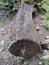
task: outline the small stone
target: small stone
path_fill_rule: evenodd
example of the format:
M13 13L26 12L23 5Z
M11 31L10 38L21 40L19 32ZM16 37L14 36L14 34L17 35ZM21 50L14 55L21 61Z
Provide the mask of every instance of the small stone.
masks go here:
M2 40L1 43L1 44L5 44L4 43L5 40Z
M45 39L49 39L49 35L48 37L47 35Z
M4 51L5 49L4 45L4 41L3 39L0 43L0 51Z
M44 54L46 55L49 54L47 50L44 50Z
M41 27L43 24L40 24Z
M45 59L48 59L49 57L49 55L46 55L41 58Z
M24 62L24 65L29 65L29 64L28 60L27 62Z
M3 9L3 14L5 12Z
M14 23L13 21L12 24Z
M17 62L19 59L19 57L17 57Z
M0 13L1 16L3 14L1 13Z
M39 62L39 65L42 65L42 62Z
M1 31L4 31L4 29L1 29Z
M38 32L40 30L38 26L37 25L36 29Z
M44 43L47 44L49 43L49 39L47 39L47 41L46 39Z
M5 48L3 46L0 50L0 52L5 50Z

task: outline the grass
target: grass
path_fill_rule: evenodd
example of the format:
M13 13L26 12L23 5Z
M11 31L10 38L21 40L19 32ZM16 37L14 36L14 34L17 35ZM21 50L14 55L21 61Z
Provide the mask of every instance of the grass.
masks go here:
M4 6L9 4L8 3L2 2L0 2L0 6Z
M26 58L22 57L18 57L18 61L17 59L18 62L17 63L21 65L24 64L25 65L29 65L29 62Z
M25 0L25 3L30 4L34 1L32 0Z
M0 26L3 25L3 21L1 19L0 22Z
M4 13L0 12L1 13L3 14L0 15L1 16L5 17L3 16L5 16L9 18L10 19L14 18L13 17L14 11L17 10L19 9L17 8L19 8L21 4L20 0L11 0L13 1L9 0L6 0L6 2L0 1L0 8L2 8L3 7L5 10L7 12L7 10L6 9L8 8L4 8L6 6L8 5L9 6L8 9L9 13L8 13ZM11 15L10 13L11 11L12 13ZM2 24L1 20L0 23L1 24ZM10 14L10 16L8 15ZM12 6L12 7L11 8L11 6ZM3 11L3 10L2 9L2 11ZM17 11L16 12L17 14Z
M42 1L43 5L42 3L41 8L42 9L46 12L45 13L43 21L43 26L47 29L49 29L49 0L44 0Z
M45 59L43 59L42 64L43 65L49 65L49 58Z
M47 12L46 15L44 17L43 22L43 26L47 29L49 29L49 14Z

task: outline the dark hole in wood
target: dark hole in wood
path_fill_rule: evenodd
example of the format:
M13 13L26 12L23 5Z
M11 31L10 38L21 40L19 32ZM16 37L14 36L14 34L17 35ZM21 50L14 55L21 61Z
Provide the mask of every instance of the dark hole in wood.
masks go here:
M35 42L30 40L22 39L23 40L19 40L11 45L9 49L9 50L13 55L18 56L24 57L28 59L29 59L34 56L38 53L40 52L40 45Z
M49 50L48 45L46 44L41 44L41 48L44 50Z

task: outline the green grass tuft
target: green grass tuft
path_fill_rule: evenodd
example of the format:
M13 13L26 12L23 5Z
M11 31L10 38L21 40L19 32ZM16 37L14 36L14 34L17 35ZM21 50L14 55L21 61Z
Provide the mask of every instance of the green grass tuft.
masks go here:
M3 25L3 21L1 19L0 22L0 26Z

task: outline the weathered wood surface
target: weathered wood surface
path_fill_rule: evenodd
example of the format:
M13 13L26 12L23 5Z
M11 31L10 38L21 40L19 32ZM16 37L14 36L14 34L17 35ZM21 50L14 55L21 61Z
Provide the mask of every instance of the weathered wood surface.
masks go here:
M16 63L16 57L11 54L8 50L9 48L13 44L13 42L17 41L19 39L25 38L25 39L30 39L37 42L41 42L42 41L42 43L44 42L46 36L49 35L49 32L46 31L42 26L39 25L42 23L40 19L38 16L35 18L35 20L32 19L32 9L33 9L32 5L28 5L24 3L21 7L18 12L17 15L15 16L14 21L10 22L10 23L4 25L4 26L0 26L0 65L14 65L14 63ZM34 62L31 62L31 64L30 65L32 64L32 65L38 65L38 60L37 59L36 60L34 59ZM40 31L38 32L36 31L36 25L38 24L39 28L40 28ZM37 24L34 23L36 20ZM37 64L35 62L37 62ZM35 63L35 64L34 64Z

